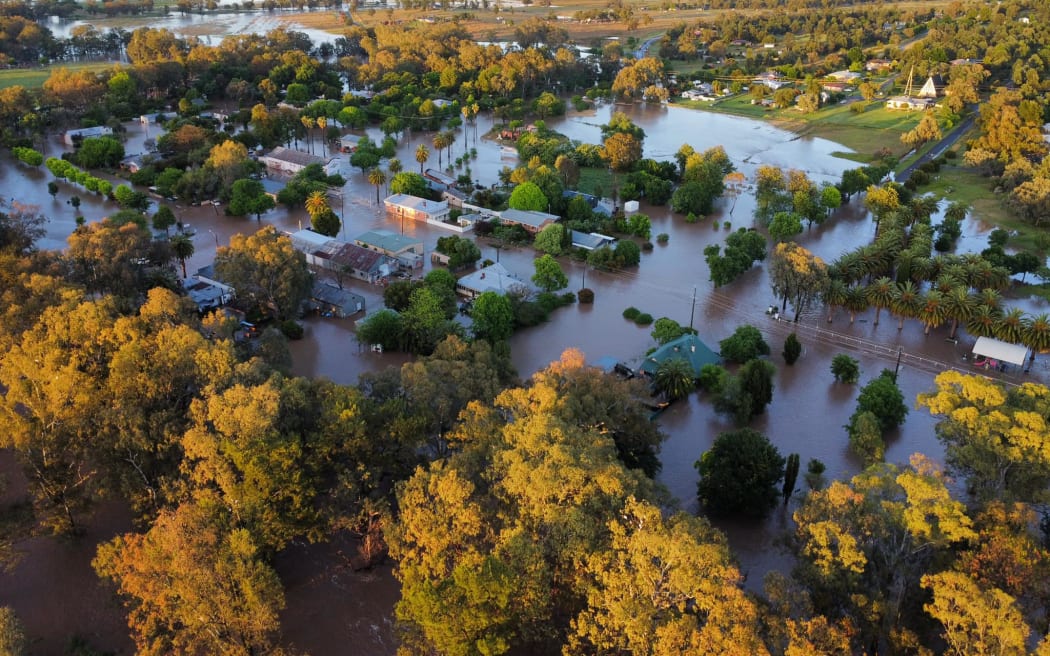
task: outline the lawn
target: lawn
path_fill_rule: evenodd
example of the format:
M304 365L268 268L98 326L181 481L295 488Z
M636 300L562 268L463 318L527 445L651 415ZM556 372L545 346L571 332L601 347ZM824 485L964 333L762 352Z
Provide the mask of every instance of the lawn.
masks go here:
M82 70L92 70L96 71L107 70L121 64L114 62L88 62L84 63L70 63L57 66L7 69L0 70L0 89L18 85L28 88L40 88L44 82L50 75L52 70L63 67L73 71Z
M599 196L611 196L612 191L617 182L615 176L608 168L597 168L585 167L580 169L580 177L577 189L582 192Z

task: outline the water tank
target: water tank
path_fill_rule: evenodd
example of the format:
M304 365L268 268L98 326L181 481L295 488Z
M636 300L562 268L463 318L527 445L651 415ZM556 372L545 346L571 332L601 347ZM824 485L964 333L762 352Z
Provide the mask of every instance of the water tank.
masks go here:
M635 200L624 202L624 212L628 215L638 212L639 208L639 202Z

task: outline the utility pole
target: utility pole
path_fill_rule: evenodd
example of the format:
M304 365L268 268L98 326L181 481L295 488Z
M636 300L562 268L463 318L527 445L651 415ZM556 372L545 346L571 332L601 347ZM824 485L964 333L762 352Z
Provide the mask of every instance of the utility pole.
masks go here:
M898 354L895 367L894 374L894 381L896 384L901 361L902 353L902 347L898 346Z
M690 316L689 327L691 331L693 328L694 315L695 311L696 291L696 286L694 285Z

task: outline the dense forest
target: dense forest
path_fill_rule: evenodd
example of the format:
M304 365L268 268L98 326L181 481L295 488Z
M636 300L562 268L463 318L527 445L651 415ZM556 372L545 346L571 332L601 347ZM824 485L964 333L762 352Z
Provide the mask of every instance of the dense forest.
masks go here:
M116 202L110 219L79 226L62 253L37 250L46 216L13 202L0 210L0 444L17 458L30 489L31 517L20 533L0 536L0 564L17 560L16 542L30 531L77 536L101 502L116 500L132 510L135 530L100 544L93 567L123 601L136 648L146 654L278 654L284 593L273 560L295 540L352 539L358 568L393 559L402 594L396 608L401 654L677 654L1048 654L1050 592L1050 523L1044 515L1050 476L1050 390L1032 383L1008 389L986 379L946 371L916 404L936 416L947 465L917 454L906 464L882 463L881 438L908 410L888 375L866 386L847 433L871 467L848 481L828 481L810 467L785 545L797 560L793 572L768 576L760 593L747 592L724 537L705 518L678 512L655 481L662 435L639 400L650 393L641 384L605 376L572 350L526 381L510 365L505 305L470 333L448 330L447 278L399 287L401 344L422 356L399 369L363 376L355 387L292 376L286 336L273 327L251 342L233 339L239 320L221 312L203 315L181 294L176 266L193 252L168 232L173 216L144 217L138 185L187 201L220 197L242 216L266 212L247 152L260 145L327 143L343 129L376 125L391 139L405 130L435 131L435 154L447 152L481 111L492 111L514 135L526 118L541 119L537 130L517 136L523 165L502 174L506 182L539 194L581 227L596 219L561 193L576 186L580 168L613 168L625 176L620 192L696 217L737 181L724 151L683 149L668 163L641 158L642 131L621 115L603 127L603 144L575 144L545 129L541 118L566 111L563 95L660 100L670 63L652 57L635 62L617 45L582 58L550 20L521 25L524 49L482 46L459 24L351 27L332 45L316 46L294 30L235 36L214 47L152 28L101 33L88 28L63 41L35 23L35 6L7 3L0 17L0 50L10 63L127 54L131 64L102 71L56 69L39 91L16 86L0 89L0 136L20 166L45 166L55 177ZM758 48L728 54L732 40L776 41L795 80L890 55L898 71L943 72L957 93L937 111L943 123L977 110L977 126L961 159L1009 194L1020 216L1038 227L1050 220L1050 169L1045 165L1050 11L1043 2L1008 0L903 12L873 4L735 2L760 12L686 26L665 40L664 56L705 62L695 76L741 80L773 64ZM1039 260L1004 251L1002 234L979 256L948 256L961 206L931 226L934 210L912 184L880 183L891 164L881 159L846 173L839 184L819 186L797 172L762 167L755 182L759 233L744 230L705 254L715 285L727 284L767 254L776 295L797 312L815 301L854 314L872 307L931 326L945 324L1050 349L1050 321L1002 309L999 293L1012 273L1036 272ZM708 514L761 515L793 493L800 464L746 425L774 392L755 343L732 374L714 367L700 383L739 425L698 460L699 498ZM265 228L218 251L217 267L287 334L311 274L287 238ZM35 149L43 135L72 126L109 125L169 106L177 108L158 141L158 156L116 189L87 171L112 169L124 153L117 138L89 138L66 159L47 159ZM875 241L826 265L789 239L857 193L879 225ZM318 226L331 218L316 196L335 181L313 171L294 180L281 203L306 207ZM408 189L419 180L391 164L389 145L365 142L350 161L363 172L389 173ZM232 134L199 110L203 100L236 104ZM18 654L18 619L0 612L0 640ZM622 222L608 227L648 239L648 224ZM722 345L723 355L750 338L744 330ZM953 497L950 476L964 482L964 495ZM848 361L834 375L850 379Z

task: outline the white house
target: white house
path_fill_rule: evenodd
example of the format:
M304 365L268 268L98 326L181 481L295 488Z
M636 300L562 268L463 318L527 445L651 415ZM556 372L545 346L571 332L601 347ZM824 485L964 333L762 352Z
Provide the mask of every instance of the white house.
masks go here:
M280 147L275 148L267 154L259 158L260 162L264 164L269 170L290 175L293 175L301 171L309 165L315 163L325 166L327 161L319 156L302 151Z
M442 222L446 220L451 212L447 201L433 201L406 194L395 194L386 198L384 203L388 217L403 220L408 220L428 222Z
M456 291L469 298L475 298L483 293L490 291L502 294L510 292L532 292L532 287L527 283L511 273L501 263L495 263L460 278L457 282Z
M71 146L75 145L76 141L88 138L112 135L113 131L110 127L104 126L95 126L86 128L74 129L66 131L63 138L65 144Z

